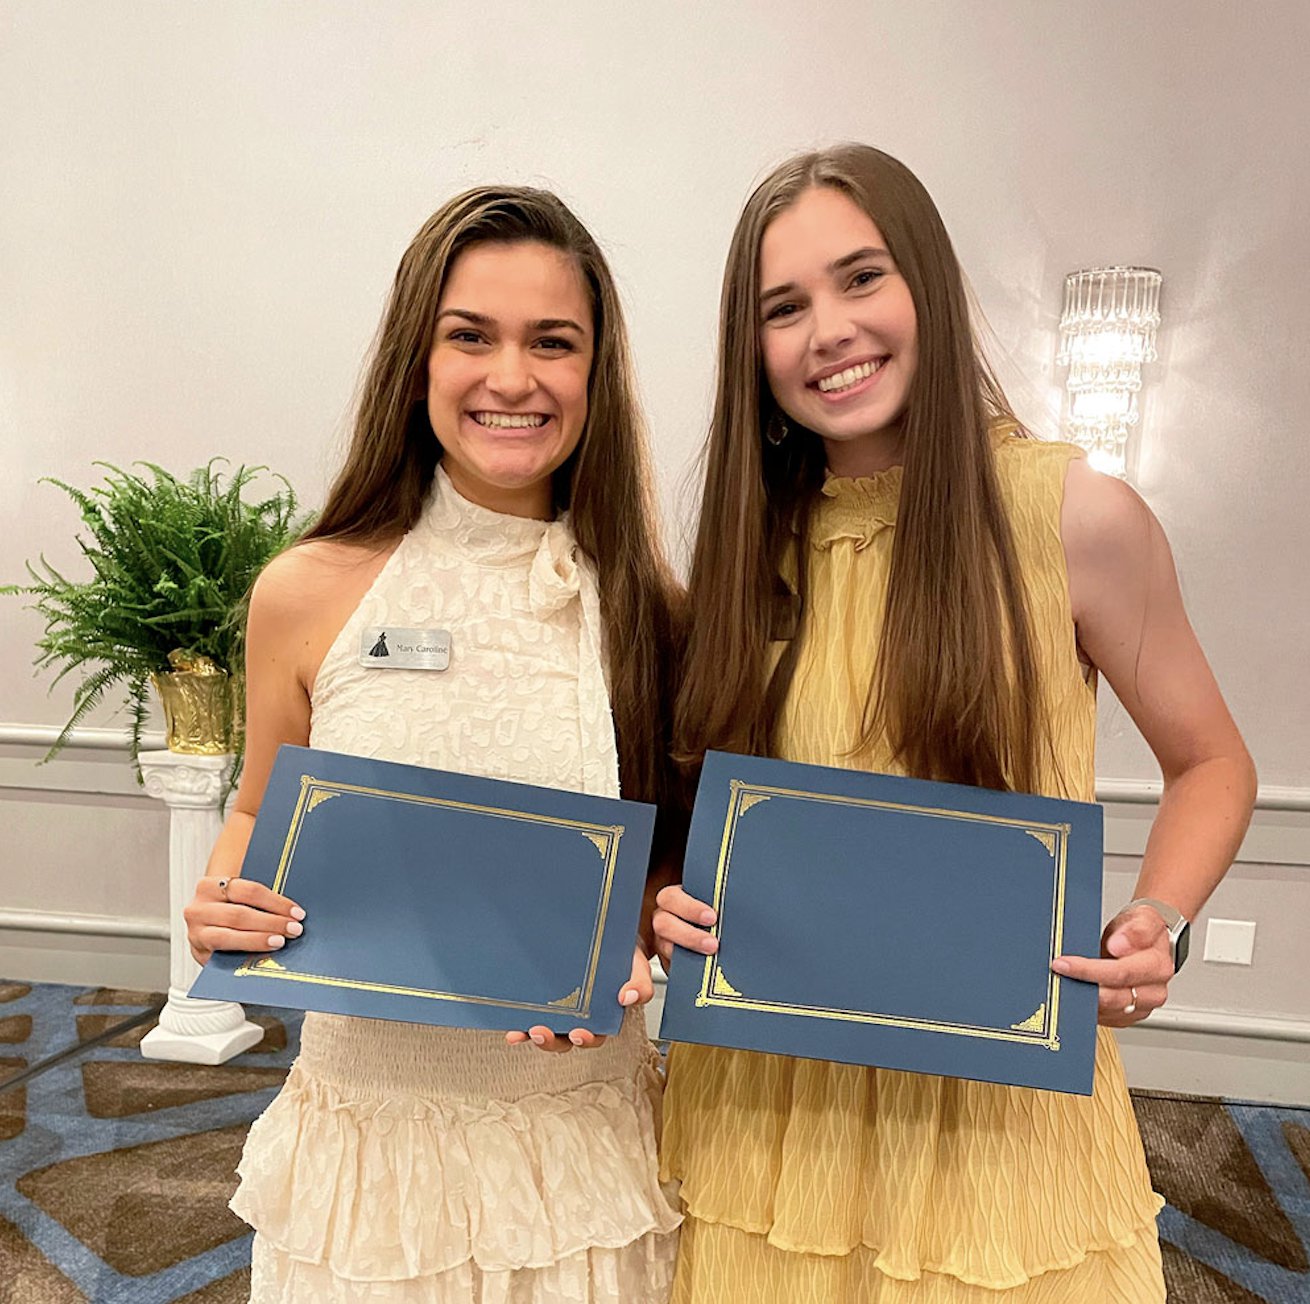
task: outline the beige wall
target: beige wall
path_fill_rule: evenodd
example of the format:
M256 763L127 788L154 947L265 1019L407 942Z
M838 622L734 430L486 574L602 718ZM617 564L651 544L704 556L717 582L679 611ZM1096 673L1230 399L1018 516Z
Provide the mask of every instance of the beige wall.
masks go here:
M398 256L420 221L453 189L495 178L557 187L602 237L626 293L672 543L682 546L695 496L694 461L707 410L719 274L731 224L754 178L791 149L847 137L874 141L912 164L937 198L1000 347L1000 364L1024 413L1040 425L1059 409L1056 328L1064 272L1099 261L1145 262L1165 272L1161 362L1148 370L1137 481L1169 529L1193 619L1270 786L1310 793L1310 515L1303 507L1310 456L1310 279L1303 251L1310 176L1283 144L1310 112L1300 55L1310 42L1310 18L1300 0L1266 1L1237 23L1227 2L1110 0L1083 6L1025 2L636 5L588 0L555 9L434 2L180 5L153 0L95 6L52 0L0 0L0 511L0 578L18 578L26 556L73 562L74 513L40 475L89 482L92 460L150 458L182 471L214 455L273 464L316 501L333 466L358 369ZM34 747L9 747L0 766L0 908L162 918L165 818L144 796L81 794L82 769L31 770ZM1257 962L1247 971L1193 969L1177 993L1197 1007L1310 1018L1310 963L1294 927L1307 906L1305 829L1289 864L1242 867L1220 891L1225 915L1258 920ZM69 698L28 673L38 621L9 600L0 610L0 723L60 724ZM0 931L0 968L82 975L103 960L89 940L71 948ZM1107 700L1098 767L1102 780L1151 780L1155 764L1117 706ZM159 942L122 939L122 970L164 980Z

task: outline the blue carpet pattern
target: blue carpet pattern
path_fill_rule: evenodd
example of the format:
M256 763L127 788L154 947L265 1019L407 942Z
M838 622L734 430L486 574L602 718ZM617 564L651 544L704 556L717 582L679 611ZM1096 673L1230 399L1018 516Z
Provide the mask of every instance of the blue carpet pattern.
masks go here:
M158 994L0 981L0 1304L237 1304L248 1297L250 1233L226 1208L245 1130L272 1098L296 1052L300 1015L289 1011L248 1010L267 1032L255 1049L217 1068L143 1061L138 1045L151 1022L106 1038L107 1033L158 1005ZM1310 1111L1140 1093L1133 1096L1155 1186L1169 1201L1159 1222L1172 1304L1310 1304ZM16 1086L5 1087L30 1069L63 1055Z
M218 1068L144 1061L137 1046L150 1024L58 1062L9 1093L1 1085L16 1074L142 1012L159 999L152 994L12 983L0 985L0 1302L34 1304L57 1300L157 1304L186 1299L213 1304L247 1298L250 1232L224 1207L235 1185L231 1170L247 1126L268 1105L294 1055L299 1018L288 1012L247 1011L268 1029L262 1045Z

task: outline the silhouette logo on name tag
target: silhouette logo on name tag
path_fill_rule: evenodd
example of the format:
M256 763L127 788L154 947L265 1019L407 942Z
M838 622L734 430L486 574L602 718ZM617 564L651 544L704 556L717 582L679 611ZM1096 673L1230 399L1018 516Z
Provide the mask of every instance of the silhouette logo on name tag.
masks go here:
M449 667L451 639L450 631L437 629L419 629L377 626L364 628L361 633L359 661L363 667L375 669L409 669L443 671Z

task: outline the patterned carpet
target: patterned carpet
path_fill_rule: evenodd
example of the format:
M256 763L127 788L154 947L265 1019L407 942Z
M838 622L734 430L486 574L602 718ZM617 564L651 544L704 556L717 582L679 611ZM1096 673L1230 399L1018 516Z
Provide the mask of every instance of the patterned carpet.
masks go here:
M223 1066L212 1068L142 1060L137 1047L161 998L151 993L0 981L0 1304L170 1304L234 1304L247 1298L250 1233L225 1207L234 1185L233 1171L248 1124L268 1103L295 1055L299 1015L250 1010L267 1032L261 1045ZM1156 1189L1170 1201L1160 1220L1172 1304L1292 1304L1310 1301L1310 1112L1156 1095L1134 1097ZM141 1023L107 1038L105 1034L136 1017Z

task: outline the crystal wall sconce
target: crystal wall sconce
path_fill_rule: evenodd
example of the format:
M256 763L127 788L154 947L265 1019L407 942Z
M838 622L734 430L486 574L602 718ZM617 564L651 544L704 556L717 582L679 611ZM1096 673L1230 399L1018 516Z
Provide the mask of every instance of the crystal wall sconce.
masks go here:
M1138 401L1143 364L1156 360L1155 335L1160 322L1159 298L1162 276L1157 270L1138 267L1100 267L1073 272L1066 276L1058 362L1068 367L1066 432L1069 439L1087 450L1090 467L1123 478L1126 474L1127 439L1139 420Z

